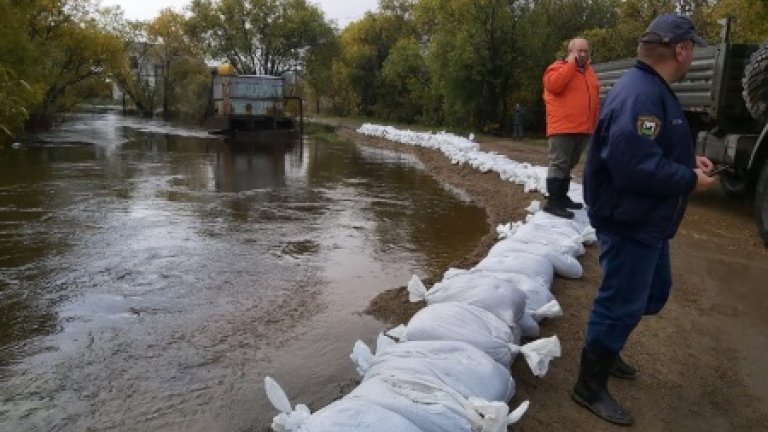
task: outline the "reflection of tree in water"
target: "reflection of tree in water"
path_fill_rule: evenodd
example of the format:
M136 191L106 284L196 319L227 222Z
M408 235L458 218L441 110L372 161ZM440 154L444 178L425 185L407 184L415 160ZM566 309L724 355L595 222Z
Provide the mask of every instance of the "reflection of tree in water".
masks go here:
M0 368L14 362L17 356L25 355L20 350L25 348L27 340L52 333L57 327L57 317L52 310L54 306L46 301L45 283L36 282L54 270L46 269L44 263L49 255L66 246L66 233L60 228L42 226L50 215L48 209L51 203L63 198L58 196L58 191L52 184L54 175L50 167L50 160L57 160L54 150L44 147L32 147L20 152L0 152L0 336Z
M257 148L253 146L237 146L233 144L228 144L220 148L216 153L215 174L215 188L217 192L237 192L262 189L268 189L285 186L285 177L286 155L289 150L286 146L277 145Z

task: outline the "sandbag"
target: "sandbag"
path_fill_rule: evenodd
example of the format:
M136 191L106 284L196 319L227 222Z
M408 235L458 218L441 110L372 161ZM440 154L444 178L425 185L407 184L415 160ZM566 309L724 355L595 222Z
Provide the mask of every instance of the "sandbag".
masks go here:
M407 286L410 302L425 301L429 304L449 302L458 302L476 306L493 314L511 327L521 319L526 310L525 293L513 282L481 273L465 273L459 276L437 283L428 291L415 274Z
M284 391L276 381L270 377L265 377L265 389L268 399L279 413L273 418L271 429L275 432L386 432L394 431L413 432L421 432L421 430L403 417L385 408L370 402L357 400L341 400L333 403L312 415L307 406L299 404L294 409Z
M396 330L386 333L402 341L461 341L469 343L487 354L505 367L509 367L519 350L520 333L515 327L511 327L492 314L477 307L455 302L448 302L429 305L416 313L405 327L401 327L402 331L399 335Z
M581 264L571 255L563 253L557 248L551 245L529 243L525 243L511 239L507 239L499 242L492 247L488 253L488 257L503 257L511 253L518 252L522 252L529 253L543 257L550 261L557 275L568 278L581 278L583 275L583 270Z
M511 327L492 314L475 306L452 302L447 302L427 306L412 317L407 326L399 326L386 333L402 341L462 341L474 346L484 352L507 369L517 354L522 352L534 375L541 376L547 373L549 360L560 355L560 344L556 337L549 338L542 344L519 346L520 334L516 327Z
M551 285L546 285L539 280L535 280L523 275L512 273L506 273L484 272L490 276L504 280L508 280L516 284L526 294L526 311L528 312L540 321L544 316L539 313L542 308L549 304L557 301L551 291ZM479 272L473 269L473 272L477 273Z
M509 406L502 402L490 402L473 398L465 398L436 379L427 377L410 378L378 376L364 381L342 400L359 400L374 403L405 418L423 431L438 432L506 432L508 425L515 419L508 416Z
M553 266L549 260L541 256L525 252L510 252L502 257L494 256L488 256L479 262L471 271L480 271L496 273L513 273L520 274L541 282L548 287L552 285L554 274L554 270Z
M508 402L515 393L515 383L510 374L508 369L502 366L482 351L467 343L456 341L417 341L386 344L387 337L380 334L375 356L361 340L356 342L351 357L364 381L379 376L389 376L410 378L425 376L437 379L466 398L474 397L492 401Z
M526 297L524 314L516 324L522 335L528 337L538 336L538 328L534 334L526 330L527 328L523 323L531 324L526 315L538 322L545 318L561 317L562 311L554 296L550 291L551 285L547 285L540 278L534 279L524 275L515 273L497 273L475 269L469 270L451 268L444 273L443 281L439 283L455 285L455 289L460 289L465 286L464 278L479 277L495 278L512 284L522 290Z
M341 399L316 412L297 428L292 430L296 432L388 432L394 431L403 432L423 432L420 428L398 414L372 402L354 399ZM283 432L276 429L272 429L278 432Z
M543 224L531 223L525 224L514 224L508 230L509 234L506 235L506 238L517 240L524 243L529 243L549 245L554 246L566 253L575 257L583 255L586 252L580 235L571 235L551 229Z

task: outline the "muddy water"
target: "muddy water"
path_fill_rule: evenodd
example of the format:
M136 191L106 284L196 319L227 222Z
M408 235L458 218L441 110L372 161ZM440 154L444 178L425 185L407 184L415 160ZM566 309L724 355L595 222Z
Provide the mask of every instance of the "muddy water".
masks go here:
M128 119L112 113L79 114L57 131L16 147L0 149L0 431L156 430L219 431L266 430L275 411L266 402L262 385L265 374L281 382L293 401L320 408L354 385L355 373L347 357L357 337L370 342L387 326L359 312L380 291L404 284L413 273L425 275L439 271L472 249L487 230L484 211L468 203L462 192L437 183L409 156L348 143L306 142L288 149L235 147L199 131L160 123Z

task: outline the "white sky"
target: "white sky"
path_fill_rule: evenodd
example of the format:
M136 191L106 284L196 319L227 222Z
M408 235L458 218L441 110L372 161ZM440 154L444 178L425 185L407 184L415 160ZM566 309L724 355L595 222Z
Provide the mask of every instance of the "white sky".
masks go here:
M378 4L377 0L309 0L309 2L318 5L324 12L327 19L335 20L338 24L339 28L346 26L349 22L354 21L362 17L366 11L375 10ZM161 10L169 7L180 13L192 0L102 0L102 6L120 5L125 12L126 18L137 20L147 20L156 17Z

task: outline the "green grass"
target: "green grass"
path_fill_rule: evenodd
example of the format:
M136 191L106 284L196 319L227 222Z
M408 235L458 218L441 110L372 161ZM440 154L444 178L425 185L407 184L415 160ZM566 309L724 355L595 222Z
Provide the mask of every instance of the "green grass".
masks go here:
M337 143L344 140L335 133L335 129L333 126L311 122L307 122L305 125L305 134L315 141L321 141L331 143Z

